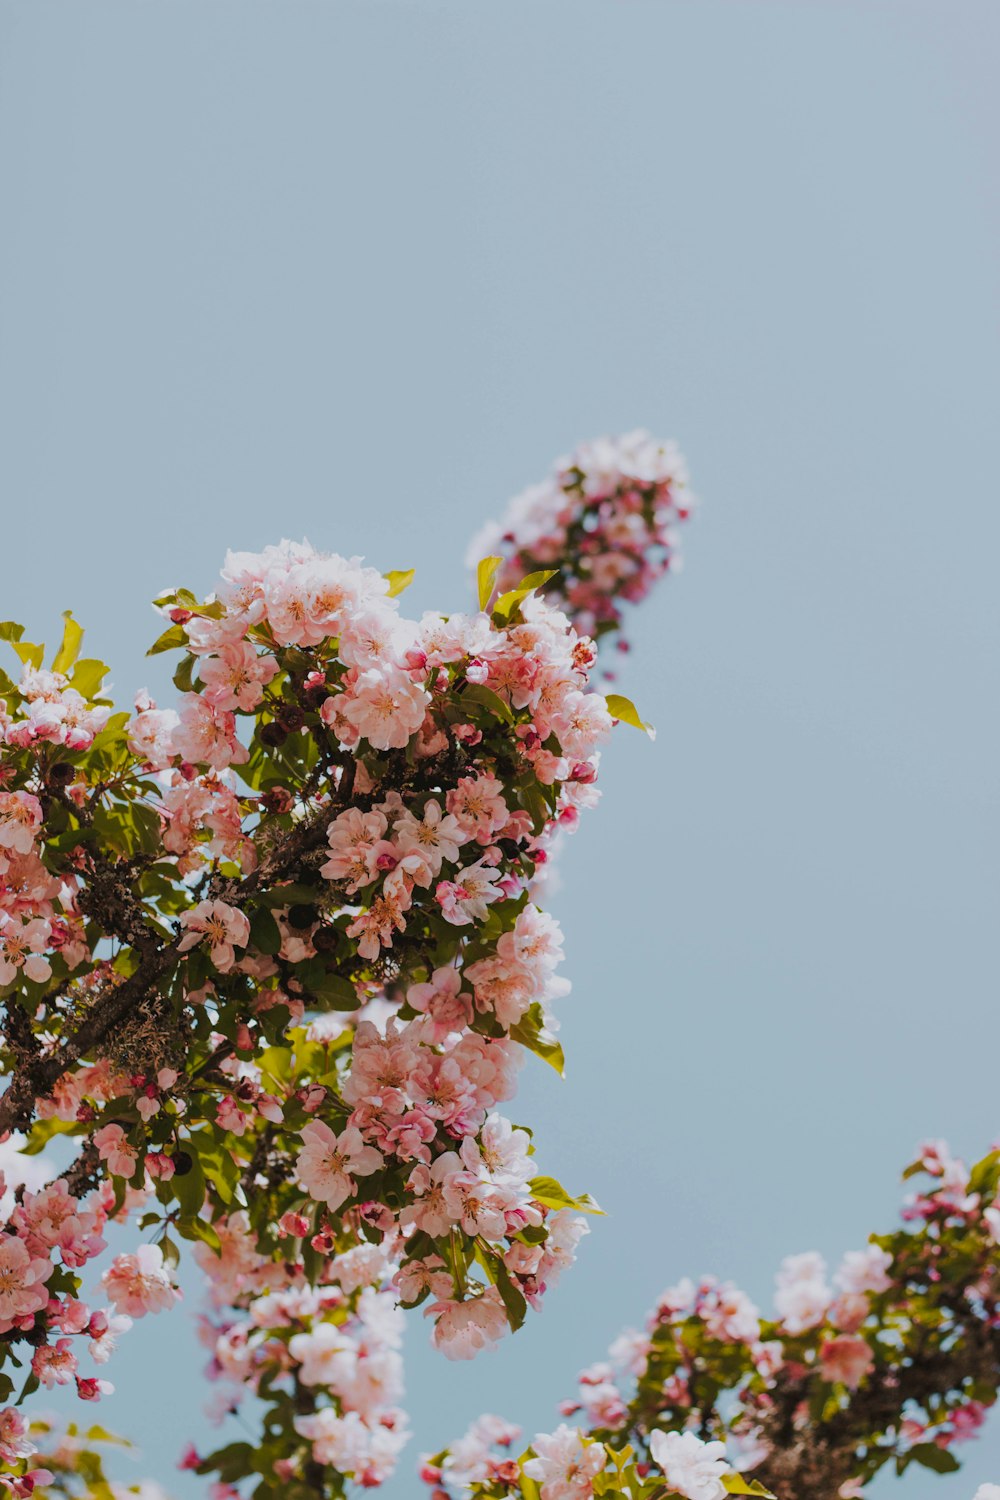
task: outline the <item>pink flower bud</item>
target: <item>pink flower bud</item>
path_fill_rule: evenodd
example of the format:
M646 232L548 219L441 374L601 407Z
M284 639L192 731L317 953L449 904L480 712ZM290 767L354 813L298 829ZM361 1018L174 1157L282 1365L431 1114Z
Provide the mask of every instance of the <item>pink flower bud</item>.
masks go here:
M303 1238L309 1231L309 1220L302 1214L287 1210L281 1217L278 1223L278 1232L282 1237Z
M99 1401L102 1395L112 1394L114 1387L110 1382L95 1378L86 1378L76 1377L77 1393L80 1399L88 1401Z

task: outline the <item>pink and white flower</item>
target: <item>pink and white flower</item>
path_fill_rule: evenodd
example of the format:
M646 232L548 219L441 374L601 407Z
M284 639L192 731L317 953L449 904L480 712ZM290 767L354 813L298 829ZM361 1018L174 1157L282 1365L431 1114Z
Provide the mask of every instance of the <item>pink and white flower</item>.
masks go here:
M474 921L485 921L488 905L504 897L504 891L495 883L502 879L502 872L497 868L489 866L483 859L458 871L453 882L440 882L435 892L444 918L454 925L468 925Z
M46 1306L49 1299L45 1284L55 1269L47 1258L31 1254L23 1241L15 1236L0 1236L0 1332L6 1332L17 1326L31 1327L35 1314Z
M375 749L383 750L403 748L422 725L426 707L430 700L429 694L401 671L393 668L382 670L370 670L360 673L354 685L339 706L340 715Z
M41 918L23 919L0 910L0 986L12 984L21 970L28 980L42 984L51 977L51 965L44 955L51 941L51 927L48 921Z
M458 861L460 847L468 841L469 836L451 813L444 814L438 801L432 797L427 800L419 816L407 809L396 818L393 833L394 839L403 853L420 853L433 875L439 874L443 861L454 862Z
M775 1307L788 1332L794 1334L802 1333L822 1322L831 1301L832 1293L825 1280L826 1264L816 1251L785 1257L778 1272Z
M93 1140L98 1149L100 1159L106 1162L110 1173L115 1176L130 1179L134 1176L138 1157L138 1149L128 1140L123 1126L112 1123L103 1127L94 1134Z
M179 1293L172 1283L165 1266L161 1250L157 1245L143 1244L134 1253L117 1255L102 1276L102 1283L109 1298L119 1313L135 1318L169 1309L179 1299Z
M452 1360L469 1360L483 1350L495 1346L509 1330L506 1312L497 1289L491 1286L485 1289L482 1295L465 1301L446 1300L437 1302L425 1309L425 1316L432 1316L436 1319L432 1338L433 1344Z
M42 820L41 804L36 796L23 791L0 792L0 850L27 855L33 848Z
M650 1452L671 1490L689 1500L724 1500L726 1493L722 1480L727 1470L724 1444L717 1441L705 1442L689 1431L683 1433L654 1431L649 1438Z
M857 1389L864 1377L874 1369L874 1356L871 1348L865 1339L852 1335L843 1334L825 1340L820 1347L820 1359L823 1376L828 1381L842 1383L852 1390Z
M200 663L199 674L204 684L204 697L219 710L239 710L246 713L252 712L262 701L264 686L272 680L278 670L278 663L272 655L260 654L245 640L221 645L216 655L204 657Z
M553 1434L536 1434L531 1444L536 1456L523 1463L524 1473L539 1484L542 1500L588 1500L593 1493L593 1481L607 1464L607 1454L603 1444L586 1438L577 1430L562 1423Z
M313 1120L303 1128L302 1137L305 1144L297 1157L296 1170L298 1180L316 1201L325 1203L331 1209L339 1208L356 1190L355 1177L371 1175L383 1166L382 1153L365 1143L359 1129L349 1125L338 1137L323 1121Z
M235 947L245 948L249 942L250 926L248 918L236 908L220 900L203 900L194 907L182 913L179 920L184 933L178 945L179 952L188 951L200 943L208 942L211 959L216 968L225 973L232 969L236 961Z

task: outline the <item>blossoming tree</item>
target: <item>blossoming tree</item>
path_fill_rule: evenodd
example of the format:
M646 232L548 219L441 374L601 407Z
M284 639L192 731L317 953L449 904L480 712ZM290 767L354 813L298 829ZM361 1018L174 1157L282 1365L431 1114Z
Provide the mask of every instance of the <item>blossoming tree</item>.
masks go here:
M725 1463L736 1461L751 1493L773 1492L790 1500L851 1500L886 1464L902 1475L910 1466L944 1474L960 1467L955 1448L978 1433L1000 1386L1000 1151L994 1150L970 1171L939 1143L930 1143L905 1175L921 1177L919 1189L903 1207L903 1226L846 1255L830 1283L822 1257L812 1252L789 1256L778 1271L774 1319L765 1319L746 1295L730 1283L685 1281L662 1294L641 1333L629 1330L614 1342L607 1358L580 1373L578 1394L560 1408L574 1423L537 1436L520 1460L511 1457L518 1430L494 1417L481 1418L461 1440L423 1464L423 1475L438 1500L451 1496L521 1496L526 1500L588 1500L591 1495L655 1496L667 1488L696 1500L719 1500L734 1488Z
M0 1126L20 1161L47 1150L60 1159L38 1179L7 1157L11 1188L0 1252L0 1400L71 1382L86 1401L109 1389L100 1371L130 1319L168 1311L178 1299L172 1273L185 1240L207 1272L216 1316L209 1335L219 1374L265 1401L260 1443L240 1441L187 1463L218 1478L220 1494L252 1480L255 1495L339 1493L347 1477L375 1484L390 1471L407 1431L400 1407L399 1309L422 1304L443 1353L465 1359L521 1324L570 1261L592 1203L536 1171L533 1142L498 1112L528 1051L562 1069L552 1004L563 991L559 927L535 900L552 839L596 801L597 751L618 719L640 724L632 704L592 690L595 643L539 592L553 582L550 569L496 583L502 556L480 563L478 613L404 620L396 600L411 578L286 542L259 555L230 554L212 599L176 589L155 601L167 625L151 651L179 650L176 709L139 697L133 714L118 712L103 692L104 664L79 656L83 633L71 616L51 658L10 622L0 628L22 665L0 679L0 992L4 1008ZM649 471L614 477L615 505L648 512L657 543L678 482L667 450L645 439L633 444ZM95 1309L81 1298L81 1272L104 1252L108 1221L133 1223L146 1240L109 1261L100 1278L109 1306ZM19 1411L6 1408L5 1486L27 1494L39 1478ZM581 470L571 484L589 509L601 502Z
M555 836L597 800L598 747L619 719L645 728L629 700L594 692L595 639L620 630L623 614L676 560L676 529L691 507L680 454L640 433L584 446L513 504L477 567L478 613L404 620L395 601L410 579L292 544L228 558L217 595L202 601L179 589L156 601L167 626L152 651L179 650L176 709L139 697L133 715L113 712L100 663L80 658L81 631L70 616L53 660L12 624L0 627L22 663L18 678L0 677L0 985L6 1089L0 1101L7 1181L0 1258L0 1379L3 1399L70 1382L87 1401L109 1389L100 1372L129 1321L175 1305L173 1270L185 1241L206 1272L211 1309L202 1326L225 1409L254 1393L262 1404L258 1439L183 1458L226 1497L342 1495L348 1481L375 1486L391 1472L406 1436L399 1341L404 1310L421 1304L439 1350L466 1359L522 1323L571 1260L592 1203L536 1171L532 1138L501 1115L525 1052L562 1068L553 1003L563 992L559 929L539 903ZM815 1324L764 1330L739 1296L705 1284L663 1324L702 1339L665 1374L657 1331L632 1356L633 1394L609 1378L585 1379L584 1423L539 1438L521 1464L489 1447L514 1435L491 1418L425 1473L437 1485L551 1500L628 1492L637 1497L763 1492L729 1468L718 1439L754 1436L763 1478L782 1486L781 1454L837 1413L808 1405L815 1385L852 1412L874 1378L856 1342L871 1330L824 1305ZM52 1435L9 1406L0 1415L0 1483L15 1494L159 1495L158 1486L107 1487L97 1450L106 1433ZM932 1448L947 1467L953 1435L988 1396L942 1385L962 1364L935 1371L928 1440L907 1431L901 1456ZM104 1267L105 1308L81 1298L81 1271L102 1257L110 1219L146 1237ZM786 1276L818 1300L818 1268L808 1258ZM918 1325L907 1301L892 1305L900 1339ZM961 1258L937 1264L965 1296ZM771 1406L792 1413L778 1435Z

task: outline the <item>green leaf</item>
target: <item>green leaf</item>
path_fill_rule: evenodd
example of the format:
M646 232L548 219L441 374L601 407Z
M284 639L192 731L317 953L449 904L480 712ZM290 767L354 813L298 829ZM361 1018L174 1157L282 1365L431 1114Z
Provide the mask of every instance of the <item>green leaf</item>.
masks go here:
M29 1156L39 1154L56 1135L78 1133L78 1124L77 1120L65 1121L55 1117L42 1120L37 1120L32 1124L26 1144L20 1148L20 1154Z
M606 695L606 702L609 713L616 719L639 729L646 733L651 739L655 738L656 731L652 725L642 720L634 704L626 697L616 694Z
M412 582L415 576L415 569L402 570L395 570L384 573L383 575L389 583L388 597L393 598L401 594Z
M35 644L13 639L11 643L14 650L23 663L32 667L37 670L41 668L44 657L44 644Z
M70 685L89 701L93 701L100 693L104 678L110 670L106 664L96 659L79 659L75 665L70 680Z
M477 568L477 581L479 606L482 611L486 610L493 591L497 574L503 562L503 558L498 556L489 556L480 561Z
M950 1451L933 1443L919 1443L909 1450L909 1459L937 1473L947 1473L957 1471L960 1467L960 1463Z
M103 1442L110 1443L127 1448L133 1446L129 1441L111 1432L99 1425L94 1425L87 1429L84 1435L88 1441Z
M242 1440L227 1445L208 1455L199 1462L195 1470L198 1474L207 1474L217 1472L223 1481L229 1482L241 1479L252 1472L253 1449L250 1443Z
M258 1061L262 1076L270 1084L278 1086L288 1082L292 1074L293 1054L291 1048L280 1046L273 1046L268 1048L259 1056ZM274 1092L273 1087L269 1091Z
M191 1220L179 1224L178 1228L183 1237L205 1243L217 1254L221 1254L221 1242L217 1232L212 1224L199 1216Z
M186 647L189 641L183 626L173 623L168 629L163 632L146 652L149 657L169 650Z
M545 1206L555 1209L571 1208L582 1212L603 1215L603 1211L589 1193L572 1198L556 1179L544 1176L531 1179L527 1185L533 1199Z
M180 1206L185 1221L189 1223L197 1219L205 1203L206 1191L206 1184L204 1172L196 1149L189 1149L186 1153L191 1159L191 1169L182 1174L176 1174L169 1182Z
M64 627L62 641L53 661L52 670L65 675L78 657L84 633L82 628L74 619L70 610L63 611Z
M272 912L262 905L253 912L250 923L250 937L253 947L264 954L273 956L279 952L282 944L282 937L280 927Z
M530 594L540 589L559 573L559 569L534 572L524 577L517 587L503 594L496 602L493 609L493 617L498 624L507 624L523 600Z
M521 803L532 818L532 831L537 836L553 816L553 810L546 799L545 789L533 779L521 788Z
M515 1026L510 1029L510 1036L548 1063L562 1076L564 1072L565 1064L563 1049L544 1029L540 1008L536 1002Z
M483 684L469 684L462 690L461 699L478 704L486 708L493 714L504 722L510 724L514 723L514 716L508 704L493 690Z
M182 658L173 675L172 681L179 691L186 693L193 690L193 680L196 661L194 656L187 654Z
M1000 1149L990 1153L973 1167L969 1178L968 1189L969 1193L976 1193L985 1198L992 1198L996 1195L998 1186L1000 1186Z
M759 1481L753 1480L749 1481L736 1473L722 1475L721 1482L724 1488L729 1494L746 1495L765 1497L769 1500L775 1500L774 1496Z
M199 1157L206 1176L215 1187L222 1201L227 1205L233 1204L241 1177L241 1171L228 1150L223 1146L212 1152L199 1147ZM195 1145L192 1137L190 1145Z
M519 1482L519 1487L523 1500L539 1500L540 1494L540 1487L537 1481L524 1474L523 1467ZM534 1450L529 1450L532 1455Z
M519 1331L524 1322L527 1309L526 1299L513 1282L501 1256L489 1257L488 1272L502 1299L510 1327L513 1332Z
M326 972L314 978L308 987L311 993L327 1007L335 1011L350 1011L358 1009L361 1003L354 985L336 973Z
M0 622L0 641L6 641L12 643L22 639L24 631L24 626L16 622L10 621Z

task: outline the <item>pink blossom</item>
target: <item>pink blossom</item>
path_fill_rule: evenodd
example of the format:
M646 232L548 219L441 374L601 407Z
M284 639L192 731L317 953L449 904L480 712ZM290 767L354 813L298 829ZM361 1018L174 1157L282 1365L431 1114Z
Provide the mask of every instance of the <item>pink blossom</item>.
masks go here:
M68 1384L74 1379L77 1368L77 1360L72 1351L71 1339L63 1338L53 1345L45 1345L38 1348L32 1359L32 1371L45 1387L49 1389L56 1385Z
M476 920L485 920L488 906L504 896L503 890L497 888L495 883L501 879L501 871L489 867L483 859L474 864L458 871L454 882L440 882L435 893L444 918L454 925L467 925Z
M24 791L0 792L0 849L24 855L31 852L42 821L42 809L38 798Z
M262 702L264 686L271 681L278 669L278 663L272 655L260 654L245 640L221 645L217 654L203 658L199 668L199 674L204 684L204 697L219 710L239 710L246 713L252 712Z
M759 1311L750 1299L741 1291L730 1283L724 1283L714 1288L705 1299L702 1309L702 1317L707 1331L712 1337L729 1342L755 1343L760 1335Z
M135 1173L138 1154L138 1149L128 1141L123 1127L115 1123L103 1127L94 1134L93 1140L98 1149L100 1158L107 1163L109 1172L115 1176L131 1179Z
M19 1411L12 1407L7 1407L0 1410L0 1460L9 1464L16 1464L20 1459L29 1457L37 1450L28 1437L28 1424Z
M124 1315L110 1315L100 1308L93 1314L88 1331L90 1335L88 1347L89 1353L96 1363L103 1364L108 1362L117 1345L118 1337L132 1326L132 1319Z
M442 1042L450 1033L462 1030L472 1019L472 997L462 993L462 974L453 965L434 969L430 981L411 985L407 991L407 1002L415 1010L427 1016L434 1026L433 1039Z
M504 826L508 818L508 808L503 796L503 785L497 778L489 774L461 777L456 786L447 793L446 802L448 813L452 815L466 839L473 838L483 845L490 843Z
M378 877L372 856L374 849L387 831L388 822L384 814L377 810L365 812L357 808L350 808L331 822L327 835L331 855L319 872L327 879L345 883L348 894L354 894L362 887L373 882Z
M607 1456L603 1444L586 1438L576 1430L562 1423L553 1434L536 1434L531 1444L536 1456L523 1463L524 1473L540 1485L541 1500L588 1500L593 1493L593 1480L606 1466Z
M422 725L426 706L430 700L428 694L401 671L391 669L361 672L340 711L342 715L374 749L403 748Z
M96 1378L82 1378L77 1375L76 1380L77 1395L81 1399L87 1401L99 1401L103 1395L113 1394L115 1388L110 1382Z
M788 1332L796 1335L822 1322L831 1301L831 1291L825 1280L826 1267L822 1257L815 1252L786 1257L779 1269L775 1299L775 1306Z
M859 1294L869 1292L877 1294L888 1290L892 1283L889 1271L892 1265L892 1254L871 1243L862 1250L847 1252L834 1278L835 1284L847 1293Z
M559 741L563 754L578 759L583 759L592 754L596 746L610 734L614 722L608 710L605 699L598 693L571 690L565 694L557 712L552 716L552 729Z
M370 1433L357 1412L347 1412L340 1417L332 1408L326 1407L313 1414L294 1418L295 1430L312 1443L312 1454L316 1463L329 1466L343 1474L351 1475L363 1466L368 1451Z
M468 966L465 977L474 985L476 1010L494 1014L503 1028L509 1029L520 1021L539 992L539 986L535 976L525 965L496 953Z
M381 1168L384 1159L377 1150L365 1144L359 1130L349 1125L338 1137L323 1121L313 1120L303 1128L302 1138L305 1143L297 1158L296 1169L299 1181L316 1201L326 1203L329 1208L336 1209L355 1192L354 1177L370 1175Z
M184 953L204 940L209 942L211 959L216 968L225 973L232 969L236 960L234 947L245 948L249 942L250 924L246 916L237 909L220 900L203 900L194 907L182 913L179 920L185 930L177 949Z
M102 1284L118 1312L136 1318L171 1308L179 1296L171 1281L158 1246L143 1244L135 1253L117 1255L102 1276Z
M179 722L172 736L172 751L184 761L194 764L206 764L218 772L231 764L241 764L247 760L247 750L237 741L235 717L231 712L218 709L202 695L193 693L184 696L181 701Z
M180 722L178 714L172 710L159 710L152 706L136 714L128 726L128 746L134 756L152 770L160 770L170 765L174 755L173 743L175 734Z
M870 1301L867 1293L844 1292L831 1303L827 1313L827 1317L832 1326L845 1333L855 1333L864 1323L870 1311Z
M502 935L497 944L497 953L505 959L522 963L540 978L547 977L563 960L562 932L555 918L529 904L518 914L513 930Z
M406 647L406 630L397 616L383 606L353 614L345 624L341 633L338 654L345 663L362 671L371 669L386 670L396 666Z
M724 1500L726 1493L722 1479L727 1470L724 1445L717 1441L705 1442L689 1431L683 1433L654 1431L649 1438L650 1452L671 1490L689 1500Z
M526 1131L517 1128L499 1114L489 1115L477 1139L468 1136L463 1142L459 1153L467 1170L486 1182L517 1189L524 1188L531 1174L530 1138Z
M394 824L394 839L403 853L417 852L421 855L433 875L439 874L443 862L457 862L460 847L468 841L468 836L456 818L449 813L443 815L440 803L432 797L427 800L419 817L407 809L399 815Z
M243 1135L251 1121L251 1117L242 1110L231 1095L225 1095L219 1102L216 1109L216 1121L221 1129L239 1136Z
M482 1350L496 1345L509 1329L506 1313L496 1287L485 1288L482 1296L466 1301L442 1300L425 1309L425 1316L432 1316L436 1319L432 1339L433 1344L450 1359L461 1360L471 1359Z
M874 1367L874 1357L870 1346L863 1338L845 1334L824 1341L819 1351L823 1378L832 1382L840 1382L852 1390L856 1390L862 1380Z
M48 1293L44 1284L52 1274L53 1266L47 1258L31 1255L23 1242L15 1236L6 1235L0 1238L0 1332L5 1332L27 1320L22 1326L30 1327L35 1313L45 1307L48 1301Z
M429 1166L422 1164L416 1167L410 1177L408 1186L415 1199L413 1206L409 1212L416 1227L436 1239L446 1234L456 1221L454 1214L445 1197L445 1184L454 1174L462 1170L462 1161L457 1152L444 1152Z
M371 906L361 911L347 927L347 936L359 939L358 950L360 956L374 962L379 958L383 947L392 948L394 933L405 931L406 923L404 913L410 906L409 897L398 890L386 888L373 899Z
M43 983L51 977L51 964L42 954L49 945L51 929L47 921L37 918L25 921L4 911L0 911L0 986L13 983L19 970L23 970L25 976L36 983Z
M517 1201L508 1190L491 1187L471 1171L459 1171L448 1175L443 1184L445 1208L453 1222L460 1225L470 1237L481 1236L490 1241L499 1241L505 1235L507 1210L515 1208Z

